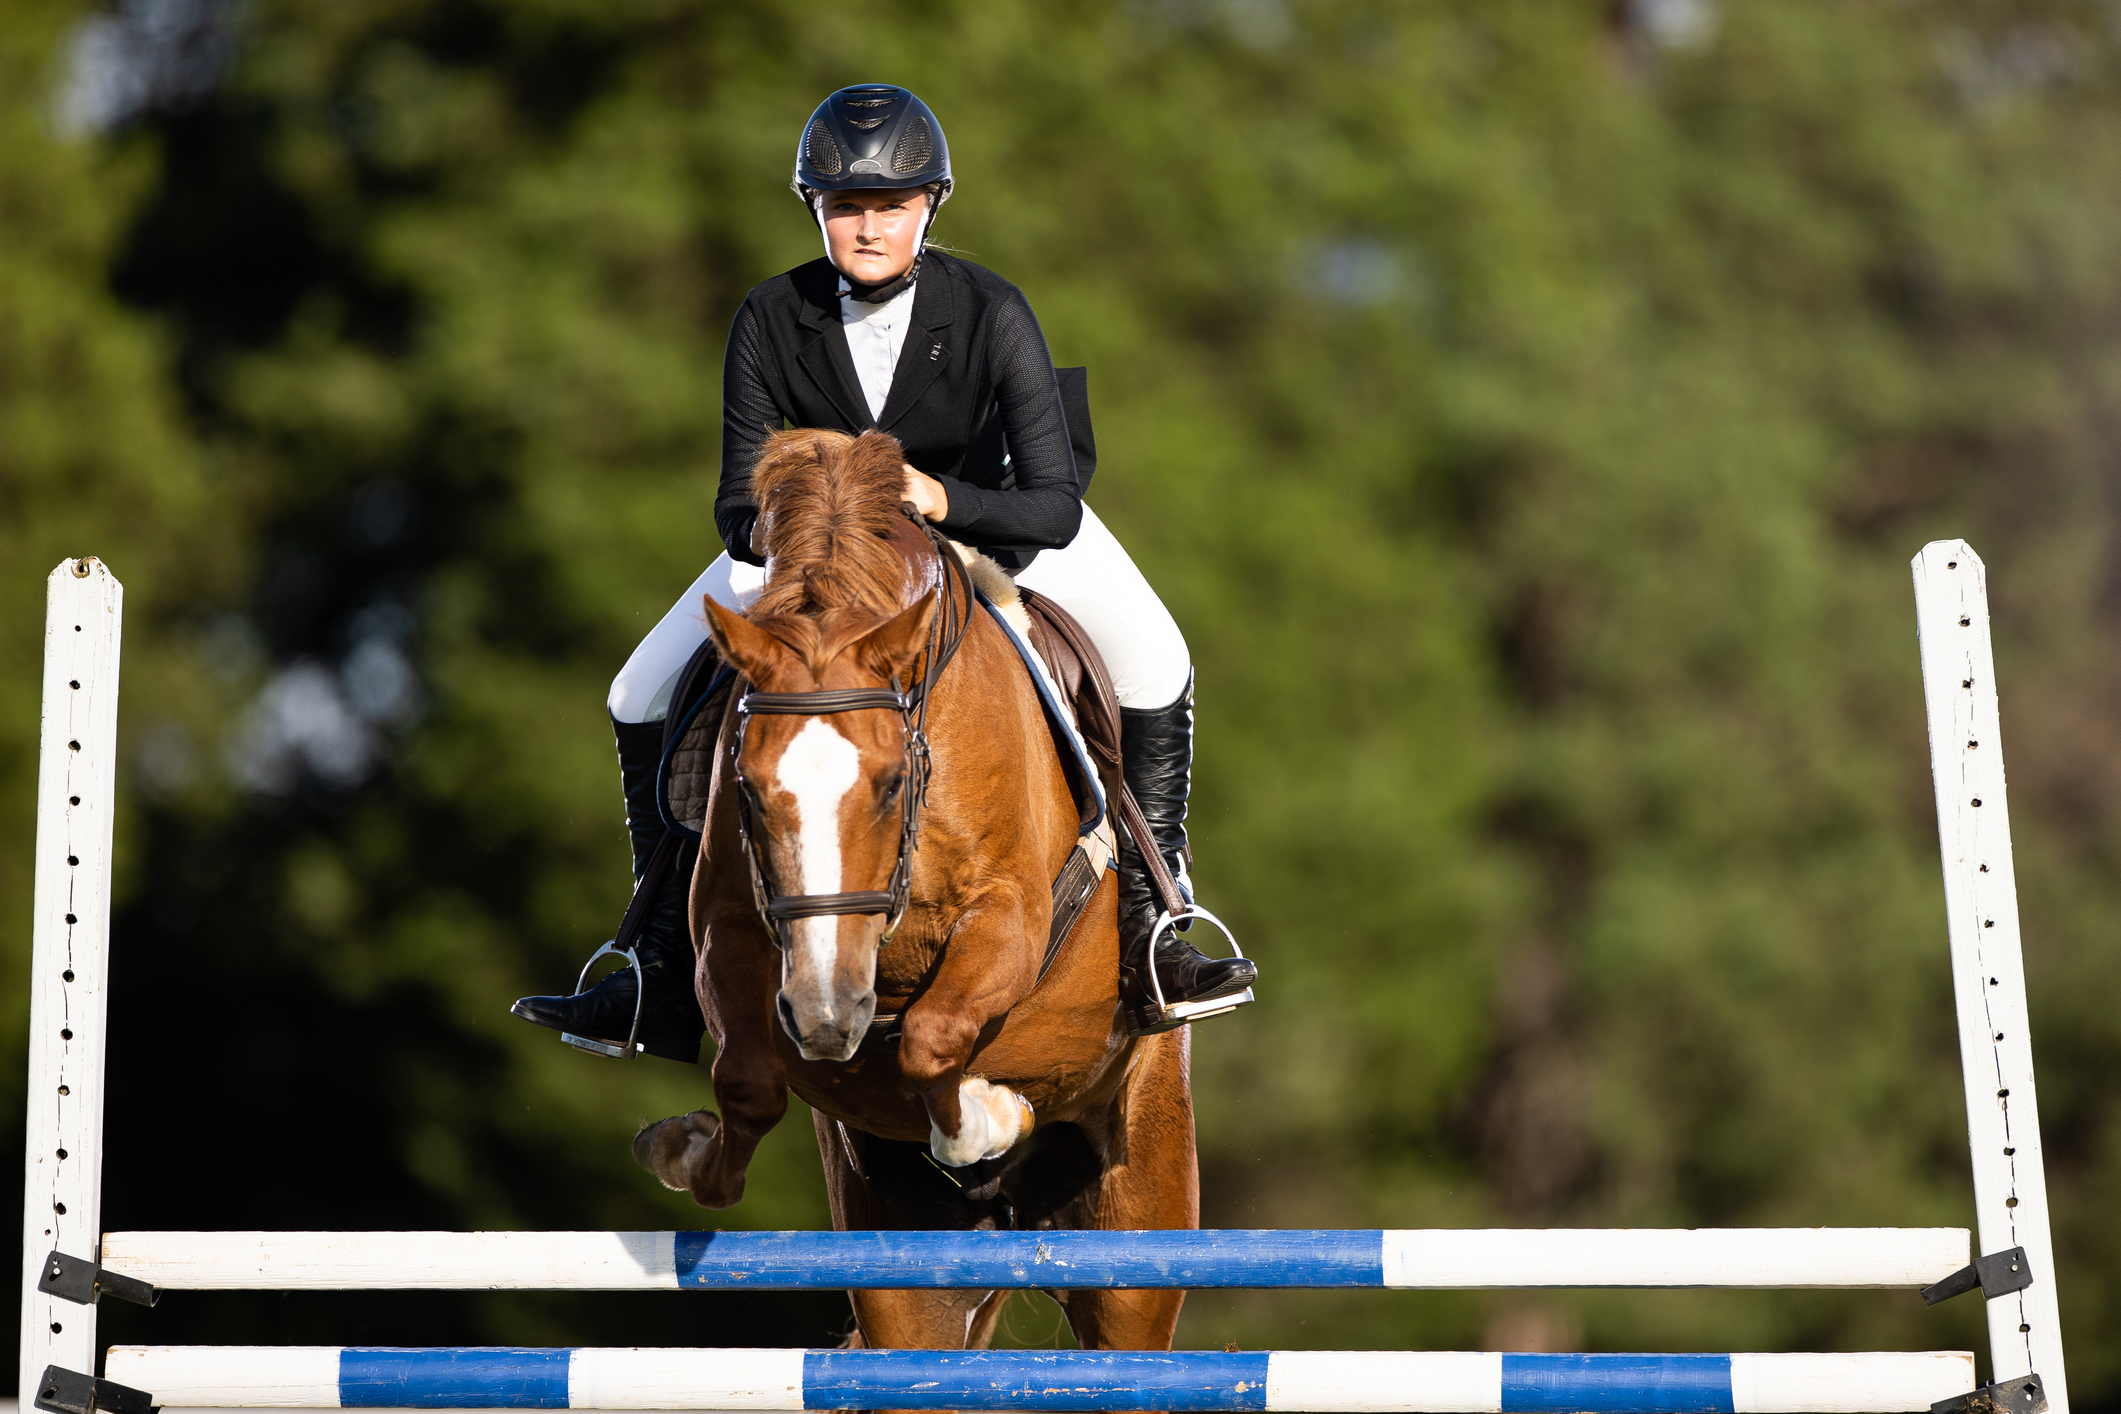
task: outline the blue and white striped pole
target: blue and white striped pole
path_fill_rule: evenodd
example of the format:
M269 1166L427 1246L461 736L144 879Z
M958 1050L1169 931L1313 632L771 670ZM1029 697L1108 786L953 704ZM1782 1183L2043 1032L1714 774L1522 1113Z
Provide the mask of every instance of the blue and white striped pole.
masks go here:
M1543 1411L1600 1411L1604 1414L1825 1414L1918 1411L1973 1388L1973 1356L1965 1352L1850 1354L1518 1354L1439 1352L1181 1352L702 1349L437 1349L119 1346L109 1352L106 1375L168 1407L819 1410L823 1409L1282 1411L1456 1414L1539 1414Z
M500 1232L121 1232L104 1234L101 1262L113 1271L170 1289L627 1289L1376 1288L1837 1287L1918 1288L1942 1280L1969 1261L1969 1233L1957 1228L1795 1228L1791 1229L1391 1230Z

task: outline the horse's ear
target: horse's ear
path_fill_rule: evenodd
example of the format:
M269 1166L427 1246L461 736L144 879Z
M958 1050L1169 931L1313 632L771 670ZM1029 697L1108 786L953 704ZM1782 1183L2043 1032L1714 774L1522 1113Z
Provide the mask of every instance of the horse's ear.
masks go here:
M709 631L722 658L754 683L761 681L766 666L789 651L780 641L739 614L725 608L709 596L704 601Z
M903 681L915 661L927 645L930 623L936 608L936 592L931 589L915 604L873 628L852 646L884 678Z

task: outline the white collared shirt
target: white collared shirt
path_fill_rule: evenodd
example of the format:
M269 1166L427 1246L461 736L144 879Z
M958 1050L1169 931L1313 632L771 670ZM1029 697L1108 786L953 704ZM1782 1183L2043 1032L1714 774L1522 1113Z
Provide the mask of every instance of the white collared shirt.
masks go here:
M909 325L917 284L879 305L860 302L843 293L841 299L842 319L853 364L873 419L881 418Z

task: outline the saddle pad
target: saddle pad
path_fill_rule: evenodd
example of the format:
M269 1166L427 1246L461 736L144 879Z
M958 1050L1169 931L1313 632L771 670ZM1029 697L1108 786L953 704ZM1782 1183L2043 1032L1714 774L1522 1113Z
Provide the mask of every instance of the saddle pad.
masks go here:
M735 674L721 665L710 640L703 643L681 676L678 692L671 703L659 773L658 799L666 826L677 830L688 841L697 842L703 831L717 743L727 705L734 700Z
M721 722L721 713L697 712L671 749L666 797L671 818L679 827L698 835L704 826L716 735Z

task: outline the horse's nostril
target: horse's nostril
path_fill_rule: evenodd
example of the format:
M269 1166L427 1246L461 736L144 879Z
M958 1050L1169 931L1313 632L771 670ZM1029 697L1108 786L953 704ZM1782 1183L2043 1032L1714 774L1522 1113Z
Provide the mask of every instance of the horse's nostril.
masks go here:
M793 1006L784 992L776 995L776 1010L782 1028L791 1040L799 1042L803 1039L797 1027Z

